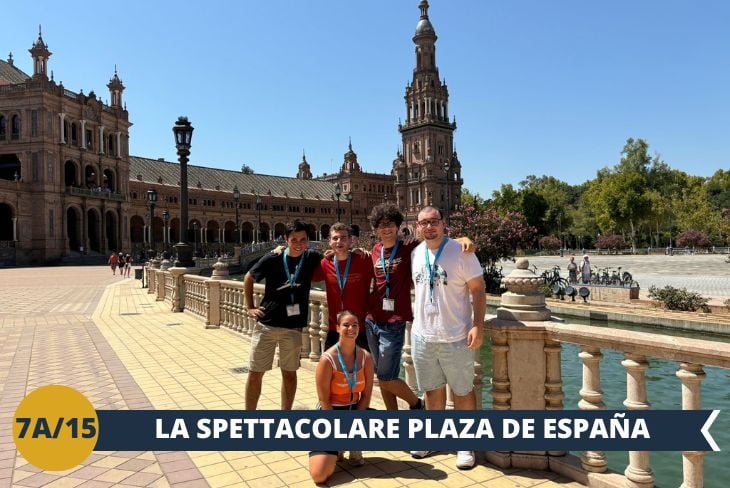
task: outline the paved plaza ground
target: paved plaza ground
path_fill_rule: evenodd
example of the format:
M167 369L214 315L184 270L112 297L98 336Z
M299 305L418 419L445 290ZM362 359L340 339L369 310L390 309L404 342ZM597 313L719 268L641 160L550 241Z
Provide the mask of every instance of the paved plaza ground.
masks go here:
M640 297L646 298L650 285L661 287L669 285L694 291L712 299L710 303L719 305L730 296L730 263L725 262L728 256L715 254L675 255L671 256L661 255L599 255L591 254L589 258L594 270L605 267L612 268L622 267L622 271L629 271L635 280L639 282L641 288ZM561 274L567 278L567 266L569 262L569 254L562 256L531 256L527 259L538 268L538 273L557 265L561 267ZM516 266L510 261L503 261L503 274L507 275ZM577 263L582 259L582 255L576 254L575 258Z
M243 409L245 375L238 371L247 364L249 342L227 330L205 330L200 320L187 314L172 314L163 302L157 302L137 281L113 276L108 267L2 268L0 274L0 487L74 487L141 486L168 487L228 486L253 487L313 486L309 477L307 452L95 452L79 467L63 472L44 472L27 463L15 450L11 430L13 413L22 398L34 389L47 384L63 384L81 391L97 409ZM356 468L341 462L330 484L334 486L363 487L398 487L402 486L437 487L576 487L581 486L552 473L497 469L481 460L472 471L456 471L454 454L440 454L418 461L403 452L365 452L366 466ZM312 370L301 369L295 409L311 409L316 399ZM264 409L278 409L280 374L271 371L265 378L260 407ZM374 407L383 408L376 399Z

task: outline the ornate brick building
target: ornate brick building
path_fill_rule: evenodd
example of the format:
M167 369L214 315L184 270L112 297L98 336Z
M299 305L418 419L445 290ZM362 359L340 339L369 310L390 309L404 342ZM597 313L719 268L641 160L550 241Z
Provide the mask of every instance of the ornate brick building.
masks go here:
M0 265L53 262L80 253L102 254L146 248L151 238L158 249L180 240L178 163L129 155L129 114L123 102L124 85L115 70L108 85L110 103L105 103L94 93L76 93L55 82L47 67L51 53L40 32L29 51L33 62L32 77L16 67L12 55L0 64ZM459 200L461 189L460 165L453 144L454 121L449 121L447 86L440 80L435 60L436 33L428 17L428 1L419 1L420 16L413 41L416 46L416 65L411 83L406 87L406 118L398 127L404 141L389 175L363 171L350 142L339 173L314 177L304 154L295 178L255 174L245 167L240 172L189 165L189 222L186 239L200 249L214 250L240 243L273 239L284 233L285 222L297 217L310 223L310 239L325 238L335 220L350 221L358 228L369 229L366 218L370 208L384 201L394 202L407 211L409 228L413 226L418 208L430 203L451 211ZM159 197L151 222L146 193L153 188ZM166 225L161 215L165 209L170 218ZM234 187L241 193L237 203L233 197Z

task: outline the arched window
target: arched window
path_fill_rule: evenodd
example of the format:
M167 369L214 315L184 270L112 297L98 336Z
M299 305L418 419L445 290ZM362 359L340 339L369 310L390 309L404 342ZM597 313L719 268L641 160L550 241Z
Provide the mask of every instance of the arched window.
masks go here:
M75 123L71 123L71 144L74 145L78 145L78 140L77 127Z
M107 152L111 155L116 155L115 151L114 140L114 136L109 134L108 139Z
M0 140L5 140L6 136L6 120L4 116L0 116Z
M20 118L17 114L12 116L11 123L11 139L14 140L18 140L20 136Z

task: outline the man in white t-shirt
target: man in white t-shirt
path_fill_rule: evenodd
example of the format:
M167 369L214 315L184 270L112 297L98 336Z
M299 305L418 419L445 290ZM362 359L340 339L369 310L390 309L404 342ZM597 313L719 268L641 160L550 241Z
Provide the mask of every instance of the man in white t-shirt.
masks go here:
M476 410L476 399L473 387L475 351L482 345L486 302L483 270L475 255L462 253L460 244L445 235L445 223L439 209L428 206L419 211L417 224L424 241L411 252L412 276L415 288L414 318L412 328L412 355L419 389L425 392L427 410L444 410L446 403L446 384L454 392L454 409L459 410ZM474 451L458 451L456 464L459 469L471 469L475 463ZM430 451L411 451L413 457L420 458L429 455Z

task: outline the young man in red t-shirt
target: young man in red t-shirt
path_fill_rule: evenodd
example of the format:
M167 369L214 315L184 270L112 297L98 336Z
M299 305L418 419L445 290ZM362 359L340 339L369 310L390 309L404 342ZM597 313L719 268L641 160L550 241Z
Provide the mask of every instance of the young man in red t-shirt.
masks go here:
M321 259L320 267L314 274L313 281L324 281L327 294L329 331L325 343L325 350L334 345L338 340L337 325L337 314L343 310L348 310L354 313L364 325L373 274L373 267L369 257L361 253L351 251L352 237L350 227L342 223L336 223L330 228L329 243L334 253ZM369 351L368 344L364 328L362 328L357 338L357 345Z
M381 204L374 207L369 217L370 223L380 241L372 249L371 260L374 271L374 285L369 304L366 325L366 331L383 399L387 409L398 410L397 398L401 398L408 403L411 409L425 408L423 402L399 376L402 351L405 337L406 322L413 320L411 301L411 251L420 243L412 239L401 240L399 236L399 230L404 218L398 207L392 204ZM473 243L467 238L458 238L464 252L473 252Z

